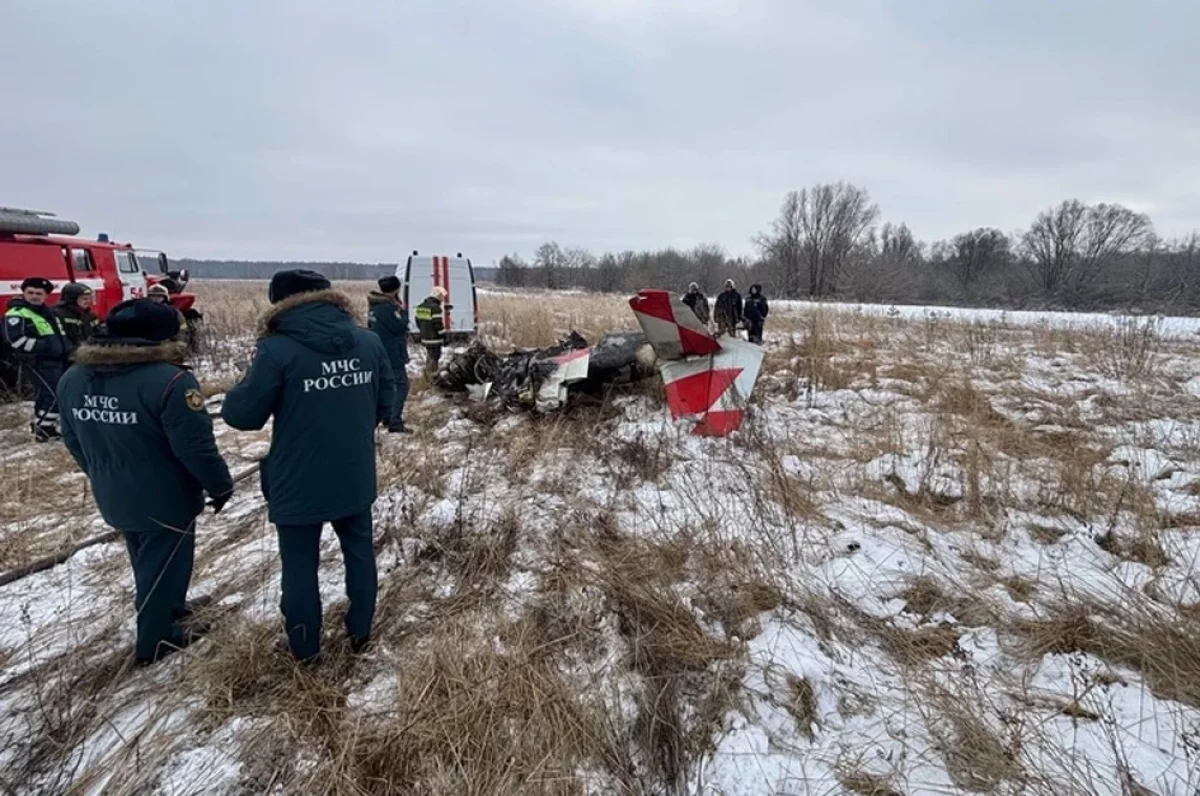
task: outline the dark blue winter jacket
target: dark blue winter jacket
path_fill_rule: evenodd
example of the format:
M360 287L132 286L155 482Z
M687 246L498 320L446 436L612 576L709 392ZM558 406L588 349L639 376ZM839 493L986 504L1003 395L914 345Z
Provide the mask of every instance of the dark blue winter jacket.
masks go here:
M234 429L259 430L273 417L271 446L261 470L263 490L269 504L269 519L277 525L297 525L331 521L369 509L376 497L375 426L389 419L393 397L393 377L387 354L378 336L357 326L350 312L349 299L333 289L294 295L274 305L262 320L255 357L244 379L225 396L221 417Z
M107 339L82 345L75 353L75 363L57 384L64 445L90 480L98 508L107 524L126 533L187 528L204 507L203 492L213 497L227 495L234 489L230 473L217 448L212 423L195 376L182 365L184 345L173 342L155 344L136 340Z
M377 334L389 356L393 370L408 364L408 330L409 320L407 311L398 303L382 293L372 291L368 297L368 328Z

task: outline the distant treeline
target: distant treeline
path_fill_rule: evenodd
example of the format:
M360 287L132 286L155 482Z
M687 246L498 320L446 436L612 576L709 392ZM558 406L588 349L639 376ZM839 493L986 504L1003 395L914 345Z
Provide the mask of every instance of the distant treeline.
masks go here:
M1169 241L1158 237L1148 216L1116 204L1088 204L1072 199L1038 213L1028 229L1008 232L992 228L973 229L939 242L917 241L906 224L880 223L879 209L864 188L837 182L788 193L770 229L754 238L755 255L731 258L719 245L703 245L687 250L627 251L599 254L549 241L538 248L531 263L514 254L501 259L496 280L500 286L629 293L648 286L682 291L693 281L711 295L730 277L742 288L760 282L768 296L906 304L950 304L1033 309L1134 309L1188 313L1200 312L1200 232Z
M376 280L387 275L396 274L399 266L394 263L367 264L343 262L278 262L256 261L226 261L180 259L172 261L172 269L187 269L190 276L201 279L241 279L268 280L276 271L300 268L316 271L331 279L342 280ZM494 277L496 269L475 267L477 281L488 281Z

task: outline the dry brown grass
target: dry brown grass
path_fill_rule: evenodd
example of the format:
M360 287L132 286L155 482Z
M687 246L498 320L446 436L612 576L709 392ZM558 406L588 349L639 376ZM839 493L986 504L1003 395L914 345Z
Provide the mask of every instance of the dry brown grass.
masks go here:
M1054 606L1043 619L1016 622L1013 627L1026 639L1033 655L1086 653L1115 666L1129 668L1139 673L1152 691L1159 697L1200 708L1200 621L1185 612L1173 611L1132 593L1119 603L1085 599Z
M905 796L904 792L892 787L887 777L861 772L855 772L841 776L840 783L847 791L860 796Z
M0 696L26 689L38 696L21 752L0 785L59 793L110 775L109 793L147 793L179 753L239 728L224 744L241 765L238 791L340 794L671 794L691 792L733 713L744 707L748 647L784 615L832 658L844 649L902 684L942 766L961 790L1053 793L1023 749L1037 734L989 691L931 675L973 667L962 638L974 628L994 628L1014 646L1015 666L1033 666L1046 655L1086 653L1140 678L1159 699L1200 707L1200 613L1137 595L1108 602L1063 595L1050 580L1012 573L1003 559L1017 533L1007 519L1012 511L1037 513L1020 527L1046 549L1067 543L1085 527L1104 551L1157 572L1176 565L1166 530L1198 524L1187 510L1164 513L1147 481L1109 461L1118 441L1103 425L1199 411L1180 402L1166 357L1194 354L1143 322L1110 334L860 315L820 308L773 311L762 381L741 436L727 445L681 447L667 432L612 436L625 411L608 399L535 421L432 395L422 379L413 379L408 416L416 434L380 440L379 488L396 499L378 521L381 576L376 652L361 660L349 655L339 627L345 600L326 595L326 665L302 671L271 650L278 631L269 584L279 577L271 555L242 560L248 548L273 544L261 509L248 512L197 553L197 573L217 596L248 600L222 610L210 639L132 686L122 664L130 650L97 638L0 686ZM82 534L91 501L61 451L30 461L1 459L0 570ZM495 347L546 345L574 328L589 339L637 326L622 297L485 296L483 335ZM809 580L817 563L856 555L849 537L897 531L939 566L902 576L883 599L902 601L888 619L866 612L831 585ZM208 322L200 374L210 396L227 389L252 351L252 321L267 306L262 284L197 284ZM770 696L801 751L843 728L821 717L824 682L782 666L766 666ZM143 727L189 703L188 727L110 739L106 753L86 766L71 758L72 749L113 725L148 693L163 695ZM1100 372L1137 396L1070 393L1051 377L1040 387L1023 381L1028 353ZM129 623L127 571L117 546L88 565L112 602L96 606L110 634ZM876 796L921 792L898 772L883 777L859 759L827 787ZM841 719L872 714L887 697L834 679ZM1078 696L1029 706L1084 722L1097 722L1096 708ZM889 504L887 521L847 513L842 503L867 498ZM1016 620L982 592L991 587L1044 618ZM866 476L867 465L916 458L915 475ZM248 457L268 436L260 433L222 439L226 452ZM778 435L757 411L795 408L788 435ZM670 516L638 500L655 493L691 507ZM1199 436L1173 442L1173 455L1200 457ZM19 434L21 424L0 407L0 434ZM369 283L339 285L364 306ZM636 396L641 409L662 403L652 388ZM4 648L0 666L17 665L24 650ZM1080 409L1089 396L1101 419ZM340 566L330 549L322 568ZM584 492L580 479L604 484ZM783 466L789 455L808 467Z

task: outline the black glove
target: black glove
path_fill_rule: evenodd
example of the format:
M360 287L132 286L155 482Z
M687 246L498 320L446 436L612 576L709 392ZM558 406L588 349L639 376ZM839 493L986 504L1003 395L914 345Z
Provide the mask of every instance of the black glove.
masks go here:
M228 503L232 496L233 492L231 492L221 496L211 496L208 504L213 510L213 514L219 514L222 509Z

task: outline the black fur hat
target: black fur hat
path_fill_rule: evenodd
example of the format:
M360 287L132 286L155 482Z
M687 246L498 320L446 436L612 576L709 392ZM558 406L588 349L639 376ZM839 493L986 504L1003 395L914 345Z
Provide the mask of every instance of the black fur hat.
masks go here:
M28 277L22 281L21 286L22 291L29 288L41 289L48 293L54 291L54 286L51 281L43 277Z
M401 286L401 282L399 278L394 275L391 275L380 278L378 281L379 290L383 293L392 293L398 291Z
M105 320L106 335L111 338L132 338L158 342L170 340L180 332L178 314L172 306L147 299L135 299L121 302L110 311Z
M273 276L269 285L268 296L269 300L273 305L295 294L325 290L331 288L331 282L323 275L314 271L301 269L276 272Z

